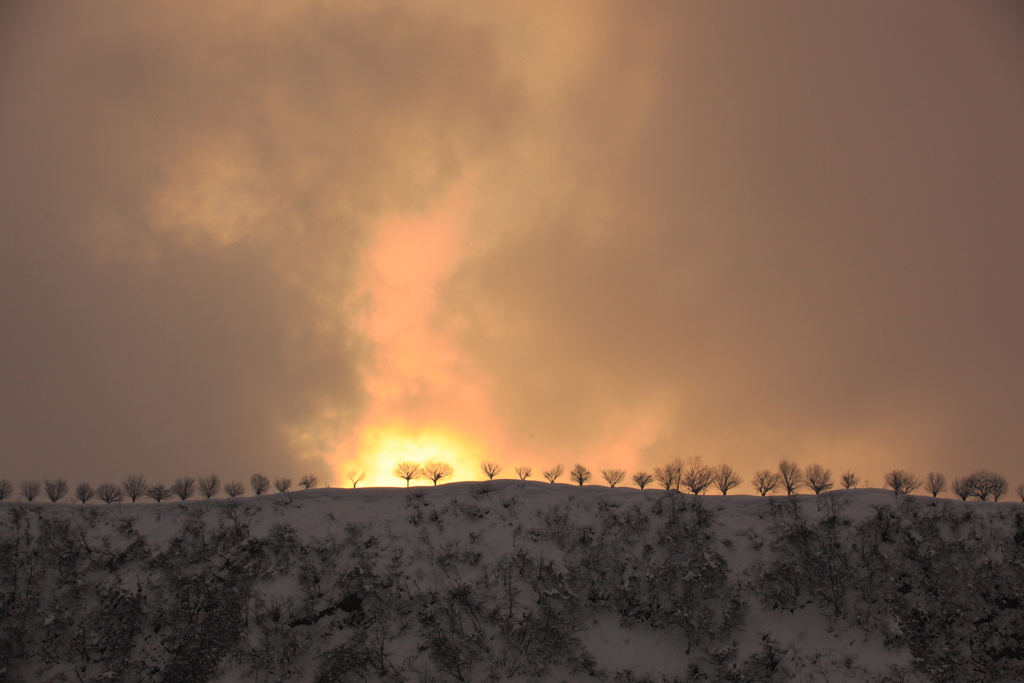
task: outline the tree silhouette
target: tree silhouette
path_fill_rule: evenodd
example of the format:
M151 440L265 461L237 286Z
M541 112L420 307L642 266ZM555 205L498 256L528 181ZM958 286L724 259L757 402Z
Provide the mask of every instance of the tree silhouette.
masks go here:
M450 464L436 461L426 462L422 469L424 477L432 481L435 487L440 479L450 478L454 473L454 469Z
M789 460L784 459L779 463L778 468L779 481L786 491L787 495L793 495L804 483L803 476L800 467L795 463Z
M141 474L133 474L125 477L122 483L122 488L125 494L130 498L133 503L146 492L147 486L145 477Z
M278 492L282 493L287 492L290 488L292 484L292 480L289 478L276 478L274 485Z
M967 476L955 478L952 483L952 489L955 494L963 500L967 500L967 498L975 494L976 485L972 475L967 475Z
M489 480L493 480L496 475L501 472L502 468L501 466L495 463L489 461L481 463L481 469L488 478Z
M407 487L409 487L411 479L418 478L421 474L421 469L418 463L407 461L402 461L395 464L392 470L393 476L403 479L407 482Z
M739 486L742 481L737 472L729 464L722 464L713 470L713 484L721 491L722 495L727 495L728 491Z
M350 468L346 473L346 477L352 488L356 488L359 483L365 479L365 472L361 470L357 470L356 468Z
M714 473L711 467L702 462L701 457L696 457L689 461L682 473L680 484L688 490L692 495L701 495L712 484Z
M642 491L645 487L653 481L652 475L643 471L639 471L633 475L632 479Z
M123 499L123 493L119 485L106 482L99 485L96 489L96 495L99 499L108 504L119 502Z
M1015 489L1015 493L1021 498L1021 502L1024 502L1024 483L1019 483Z
M146 495L158 503L169 498L171 494L171 490L163 484L156 484L149 487L146 492Z
M995 501L1007 493L1008 489L1008 483L1005 477L997 473L986 470L979 470L971 474L975 483L975 494L980 500L985 501L990 497Z
M921 480L906 470L894 470L885 474L884 478L886 486L894 491L894 495L904 494L908 494L921 486Z
M654 479L666 490L679 490L681 483L683 471L683 463L678 457L671 462L661 467L655 467L654 472Z
M564 469L562 465L558 464L550 469L543 472L542 475L548 482L553 484L563 473Z
M591 473L587 468L582 465L577 463L575 464L570 472L570 479L575 482L580 486L582 486L591 479Z
M259 473L255 473L250 478L250 485L255 495L258 496L266 492L270 487L270 480L266 476Z
M31 502L41 493L41 486L39 481L23 481L19 487L21 495L28 501Z
M204 498L208 500L219 492L221 488L221 483L218 476L215 474L211 474L211 475L199 478L198 483L199 492Z
M95 493L90 484L83 482L78 484L75 490L75 496L83 505L94 497Z
M245 493L244 485L239 481L232 481L224 484L224 492L230 497L236 497Z
M525 481L532 473L532 468L528 466L517 466L515 469L517 475L521 481Z
M0 501L9 498L13 495L13 485L9 480L5 479L0 479Z
M626 474L625 470L619 469L609 469L605 470L601 470L602 478L608 483L609 487L614 488L617 484L622 482L625 478Z
M179 497L182 501L191 497L195 492L195 487L196 483L194 478L188 476L177 478L171 488L171 492Z
M58 478L53 480L44 480L44 486L46 494L51 502L56 502L66 496L69 490L68 482L62 478Z
M773 493L780 486L780 480L777 473L762 469L755 472L752 483L756 491L763 497L769 493Z
M847 489L856 488L859 482L858 478L852 471L848 470L841 476L841 485L843 489Z
M819 464L815 463L807 466L804 476L806 482L809 488L817 495L824 491L830 490L833 486L832 474L830 470Z
M308 490L316 486L318 482L318 477L314 474L307 474L300 479L299 484L304 490Z
M947 489L947 484L945 474L934 472L929 472L924 483L924 487L926 491L936 497Z

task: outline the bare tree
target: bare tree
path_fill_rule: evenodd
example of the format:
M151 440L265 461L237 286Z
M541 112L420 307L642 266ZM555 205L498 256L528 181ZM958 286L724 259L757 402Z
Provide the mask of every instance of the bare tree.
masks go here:
M643 471L639 471L633 475L632 479L642 491L645 487L653 481L653 475Z
M266 476L259 473L255 473L250 478L250 485L255 495L258 496L266 492L270 487L270 480Z
M609 487L614 488L617 484L622 482L625 478L626 474L625 470L619 469L608 469L601 471L602 476L609 485Z
M435 486L442 479L453 477L454 469L450 464L436 461L426 462L422 469L423 475L427 479L431 480Z
M756 491L763 497L769 493L773 493L780 486L780 480L777 473L762 469L755 472L752 483Z
M395 464L392 470L393 476L406 480L408 488L412 479L421 477L421 469L418 463L407 461L402 461Z
M1024 483L1019 483L1015 489L1015 493L1020 497L1022 502L1024 502Z
M786 491L787 495L793 495L804 483L803 475L799 466L795 463L789 460L784 459L779 463L778 470L778 474L780 483Z
M564 471L563 465L559 464L543 472L542 475L548 482L553 484L563 473Z
M962 476L955 478L952 483L952 489L955 495L966 501L971 496L975 495L976 485L973 475Z
M125 494L135 503L139 497L145 494L147 487L146 478L141 474L132 474L125 477L122 483L122 488Z
M488 478L489 480L493 480L496 475L501 472L502 468L501 466L495 463L489 461L481 463L481 469Z
M885 474L885 482L886 486L894 491L894 495L904 494L908 494L921 486L921 480L906 470L894 470Z
M1007 493L1008 489L1008 483L1005 477L997 473L986 470L980 470L970 475L975 478L976 486L975 494L980 500L985 501L990 497L995 501Z
M194 478L187 476L178 478L171 487L171 492L179 497L179 500L184 500L190 498L195 492L195 485L196 483Z
M848 470L841 476L841 485L843 489L847 489L856 488L859 482L859 478L850 470Z
M661 467L655 467L653 478L666 490L678 490L682 484L683 468L683 463L678 457L671 462Z
M119 502L123 499L123 492L119 486L112 483L106 482L99 485L96 490L96 494L99 499L108 504Z
M365 479L365 472L354 467L348 469L346 473L346 477L352 488L356 488L360 482Z
M57 502L67 495L69 489L68 482L63 478L59 478L52 480L44 479L44 486L47 497L53 502Z
M517 466L515 469L517 475L521 481L525 481L532 473L532 468L528 466Z
M208 500L218 493L221 488L221 483L218 476L215 474L211 474L211 475L199 478L198 483L199 493Z
M83 482L78 484L75 490L75 498L84 504L93 498L95 494L95 492L90 484Z
M582 486L591 479L591 472L586 467L578 463L573 466L570 472L570 479L575 482L580 486Z
M314 474L307 474L300 479L299 484L304 490L308 490L316 486L318 482L318 477Z
M290 488L292 484L292 480L289 478L276 478L274 484L278 492L282 493L287 492Z
M42 489L40 483L37 481L23 481L19 488L21 494L27 501L31 502L41 493Z
M833 488L832 474L830 470L819 464L815 463L807 466L804 477L807 484L816 495Z
M239 481L232 481L224 484L224 492L230 497L236 497L245 493L244 485Z
M742 481L737 472L729 464L722 464L713 469L713 484L721 491L722 495L727 495L728 491L739 486Z
M703 462L699 456L690 460L683 471L680 482L682 486L693 495L702 495L712 483L714 475L713 468Z
M3 500L9 498L13 495L13 485L9 480L5 479L0 479L0 500Z
M156 484L149 487L146 492L146 496L158 503L169 498L171 494L171 490L163 484Z
M947 490L947 482L944 474L935 472L929 472L924 483L924 487L926 491L936 497L941 493Z

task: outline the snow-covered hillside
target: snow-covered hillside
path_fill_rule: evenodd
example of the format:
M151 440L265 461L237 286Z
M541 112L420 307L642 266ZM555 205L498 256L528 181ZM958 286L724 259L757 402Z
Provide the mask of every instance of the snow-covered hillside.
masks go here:
M888 491L857 490L791 497L691 496L660 491L496 481L403 489L319 490L206 502L104 505L1 503L0 513L0 681L598 681L1024 681L1024 505L896 497Z

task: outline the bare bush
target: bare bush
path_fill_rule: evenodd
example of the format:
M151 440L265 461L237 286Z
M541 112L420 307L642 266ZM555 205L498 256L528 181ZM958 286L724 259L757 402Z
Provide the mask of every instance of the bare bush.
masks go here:
M728 491L740 485L742 481L737 472L729 464L722 464L713 469L713 484L721 491L722 495L727 495Z
M543 472L542 475L548 482L553 484L563 473L564 471L563 465L559 464Z
M57 478L52 480L44 479L44 488L47 496L51 502L56 502L62 499L68 494L69 490L68 482L62 478Z
M481 463L481 469L488 478L489 480L493 480L495 476L501 472L502 468L500 465L489 461Z
M816 495L833 488L832 471L819 464L815 463L807 466L805 470L804 477L807 485Z
M245 490L244 485L238 480L227 482L224 486L224 490L225 494L232 498L244 494Z
M632 479L637 486L642 490L653 481L653 476L647 472L639 471L633 475Z
M780 483L786 491L787 495L792 495L800 489L804 484L803 474L799 466L795 463L789 460L783 459L778 466L778 474Z
M112 483L106 482L99 485L96 489L96 495L99 499L108 504L117 503L121 502L124 496L121 487Z
M94 497L95 493L90 484L83 482L78 484L75 490L75 498L83 504L86 503Z
M163 484L156 484L147 488L146 496L158 503L169 498L171 494L171 490Z
M908 494L921 486L921 480L906 470L894 470L885 474L885 482L886 486L894 491L894 495L904 494Z
M435 486L441 479L450 478L454 475L454 467L447 463L432 461L427 463L422 467L423 477L433 482Z
M198 478L198 484L199 492L204 498L208 500L218 493L221 488L221 483L219 477L215 474Z
M521 481L524 481L529 478L532 474L532 468L528 466L517 466L515 469L516 474Z
M926 491L936 497L941 493L947 490L947 482L944 474L935 472L929 472L924 483L924 487Z
M1015 493L1021 498L1021 502L1024 502L1024 483L1019 483L1015 489Z
M250 478L250 485L255 495L258 496L269 490L270 486L270 480L266 476L259 473L255 473Z
M655 467L653 478L666 490L676 490L680 489L683 472L683 464L678 457L671 462L661 467Z
M40 482L36 481L23 481L19 488L21 494L27 501L32 502L41 493L42 489Z
M349 468L346 473L346 478L349 482L352 488L356 488L360 482L362 482L365 478L365 472L356 468Z
M848 470L841 476L841 485L843 489L847 489L856 488L859 483L859 479L852 471Z
M172 494L177 495L182 501L187 499L194 495L196 483L194 478L187 476L178 478L171 487Z
M122 483L122 488L125 494L135 503L139 497L145 494L147 487L147 483L145 477L141 474L133 474L125 477Z
M308 490L316 486L318 482L318 477L314 474L306 474L300 479L299 484L304 490Z
M0 500L3 500L9 498L13 495L13 485L9 480L5 479L0 479Z
M275 479L274 485L277 491L281 493L288 492L292 484L292 480L289 478L280 477Z
M407 487L409 487L411 479L421 477L421 469L418 463L407 461L402 461L395 464L392 470L393 476L403 479L407 482Z
M602 476L611 488L613 488L624 480L626 475L625 470L619 469L609 469L601 471Z
M778 488L780 484L780 480L777 473L762 469L755 472L752 484L757 492L763 497L770 493L774 493Z
M575 464L570 472L570 479L575 482L580 486L582 486L591 479L591 472L586 467L581 464Z
M714 472L713 468L703 462L699 456L690 460L683 471L680 482L682 487L692 494L697 495L703 494L712 483L714 476Z
M952 489L955 495L961 498L961 500L966 500L975 493L976 485L972 475L955 478L952 483Z

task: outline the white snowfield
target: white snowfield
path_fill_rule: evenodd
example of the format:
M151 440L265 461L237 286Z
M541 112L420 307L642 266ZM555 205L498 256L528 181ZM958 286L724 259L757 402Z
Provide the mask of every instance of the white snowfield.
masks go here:
M1024 505L899 496L875 488L767 498L741 495L695 497L674 492L501 480L406 488L322 489L235 499L106 505L0 502L0 681L735 681L1024 681Z

